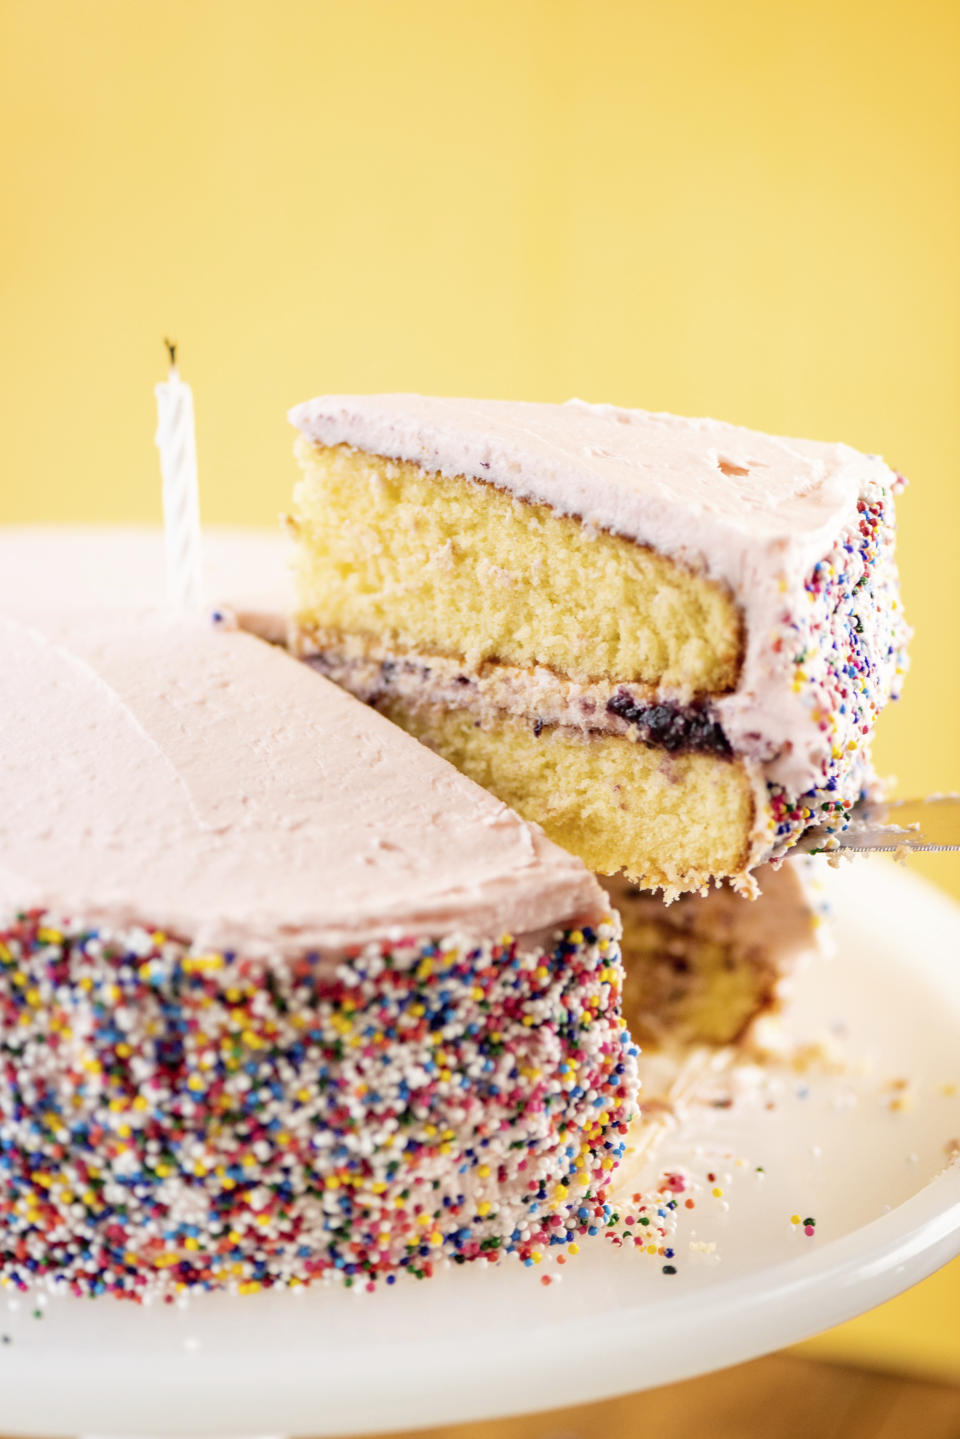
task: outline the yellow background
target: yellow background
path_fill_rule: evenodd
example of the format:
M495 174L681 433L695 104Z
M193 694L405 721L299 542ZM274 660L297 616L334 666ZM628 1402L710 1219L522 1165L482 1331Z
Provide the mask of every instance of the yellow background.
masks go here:
M157 519L160 509L152 385L164 372L161 335L173 333L196 398L204 518L268 524L287 501L293 475L285 408L315 392L390 389L558 400L571 396L718 416L776 432L840 439L884 455L913 479L901 506L900 552L908 612L917 630L905 701L883 721L878 760L910 793L960 786L960 658L956 634L960 584L960 5L924 0L646 0L478 0L0 0L0 521ZM819 1350L960 1373L960 1274L955 1266L901 1300L815 1343ZM960 896L960 862L947 858L921 866Z

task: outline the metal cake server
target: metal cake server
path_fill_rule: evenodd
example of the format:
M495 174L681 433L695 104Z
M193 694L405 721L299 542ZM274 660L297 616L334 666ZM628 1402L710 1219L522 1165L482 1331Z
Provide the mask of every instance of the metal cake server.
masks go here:
M796 851L811 853L921 851L931 852L960 850L960 794L942 794L920 799L878 802L862 802L852 809L850 827L833 833L825 826L810 828L796 846Z

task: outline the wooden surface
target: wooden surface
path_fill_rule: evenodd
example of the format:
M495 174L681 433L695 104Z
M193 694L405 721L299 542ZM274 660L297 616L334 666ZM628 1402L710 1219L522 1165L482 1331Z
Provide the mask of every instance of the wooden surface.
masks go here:
M523 1418L405 1432L388 1439L640 1439L646 1435L677 1439L835 1439L960 1439L960 1387L932 1384L883 1373L816 1362L788 1355L776 1355L692 1381L602 1403Z
M813 1361L782 1353L687 1382L592 1405L509 1419L382 1435L377 1439L648 1439L788 1439L960 1439L960 1386L930 1383L883 1372Z

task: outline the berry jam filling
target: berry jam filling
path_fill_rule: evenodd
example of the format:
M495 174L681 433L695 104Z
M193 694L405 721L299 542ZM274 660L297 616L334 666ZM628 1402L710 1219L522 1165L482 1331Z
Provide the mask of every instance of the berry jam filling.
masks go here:
M665 749L670 752L699 751L729 758L732 753L731 746L722 728L706 711L695 706L678 706L661 703L651 705L639 702L623 687L607 703L607 712L637 727L640 739L645 743Z

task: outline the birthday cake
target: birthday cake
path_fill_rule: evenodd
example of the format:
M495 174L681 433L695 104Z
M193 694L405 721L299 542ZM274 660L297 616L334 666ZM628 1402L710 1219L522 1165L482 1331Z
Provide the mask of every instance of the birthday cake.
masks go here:
M334 1276L353 1286L430 1273L438 1260L487 1262L509 1253L528 1264L618 1222L608 1191L636 1105L636 1050L622 1021L618 930L605 895L582 863L379 715L275 648L230 624L113 611L0 617L5 753L0 812L0 1282L138 1299L220 1287L243 1292Z
M842 827L850 808L873 783L869 744L880 709L899 692L906 640L894 556L894 494L901 482L881 460L840 445L777 438L722 423L574 402L561 406L384 395L320 397L292 410L302 471L291 520L298 542L298 599L292 644L315 668L386 714L603 874L625 873L637 886L676 895L724 878L745 889L755 866L784 853L813 821Z

